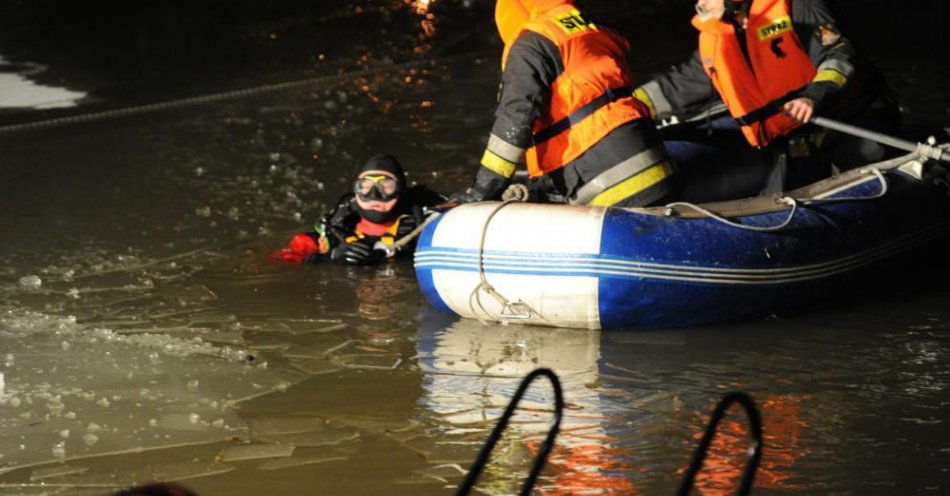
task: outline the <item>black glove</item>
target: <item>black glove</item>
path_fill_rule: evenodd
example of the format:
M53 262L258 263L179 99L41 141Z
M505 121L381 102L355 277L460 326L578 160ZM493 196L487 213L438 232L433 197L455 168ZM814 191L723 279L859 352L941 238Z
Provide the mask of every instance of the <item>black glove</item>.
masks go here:
M374 265L380 263L386 259L386 252L374 248L376 241L368 238L364 238L350 243L345 243L338 246L331 251L331 260L356 265Z
M498 200L509 184L510 178L501 175L483 166L481 166L476 175L473 186L452 194L449 198L450 203L460 204L467 203L490 200Z

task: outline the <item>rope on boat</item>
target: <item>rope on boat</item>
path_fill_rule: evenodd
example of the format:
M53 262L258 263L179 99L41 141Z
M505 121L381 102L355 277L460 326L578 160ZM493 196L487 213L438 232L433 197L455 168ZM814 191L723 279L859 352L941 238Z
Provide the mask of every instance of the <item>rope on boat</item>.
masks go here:
M741 392L730 392L717 405L688 469L687 470L677 493L678 496L688 496L694 485L696 475L701 470L713 438L725 413L733 403L740 403L748 417L751 429L752 443L749 449L749 459L743 472L740 487L736 494L740 496L745 496L751 493L755 473L760 462L764 443L761 418L754 401L748 394Z
M399 64L387 64L373 68L314 77L300 80L271 84L219 93L110 110L4 126L0 126L0 135L59 127L74 124L98 121L127 116L162 111L170 109L234 99L274 92L323 83L333 83L345 80L417 67L423 65L449 61L457 58L470 57L474 54L470 52L446 57L411 61Z
M469 494L477 481L479 476L488 462L494 447L500 439L529 385L538 377L545 376L551 383L555 397L554 419L545 439L539 448L531 470L523 485L519 494L523 496L529 496L536 482L538 477L546 462L554 445L554 441L558 434L565 406L562 387L557 375L551 370L546 368L541 368L533 371L524 378L515 393L486 442L483 446L465 479L459 486L455 496L465 496Z
M796 199L789 196L779 197L777 201L789 205L791 209L786 219L780 224L773 226L755 226L732 221L701 206L690 202L674 202L666 205L666 215L671 216L675 215L674 207L686 207L727 225L740 229L758 232L774 232L784 229L790 224L798 210L798 205L808 205L826 203L850 201L864 201L878 199L886 195L888 191L888 183L880 167L866 167L860 171L864 174L873 174L877 178L881 185L880 191L874 195L868 196L835 197L827 198L804 198ZM919 154L911 154L915 158L919 158ZM902 163L907 163L902 158ZM890 161L884 163L889 165Z
M476 305L479 310L490 319L495 319L492 315L484 306L481 300L481 293L484 292L495 299L502 308L497 319L506 324L512 320L527 320L533 317L544 320L540 313L535 310L528 304L520 300L513 302L503 296L488 282L484 269L484 248L489 225L493 217L503 208L510 204L520 202L515 199L509 199L496 206L485 220L482 229L478 253L478 267L480 282L473 290L470 295L469 302L470 312L483 324L488 325L490 322L482 318L476 309Z
M877 194L870 196L845 197L815 198L801 200L803 204L815 204L848 201L857 201L878 199L886 195L888 191L889 185L882 172L877 167L873 167L866 169L862 169L862 173L870 173L876 176L881 185L881 189Z
M704 215L727 225L741 229L758 232L773 232L783 229L789 225L793 219L798 207L798 201L788 196L777 198L778 202L791 206L791 210L787 218L780 224L773 226L756 226L744 224L730 220L715 213L701 206L687 202L674 202L667 205L666 215L671 216L674 214L673 207L686 207L694 210Z

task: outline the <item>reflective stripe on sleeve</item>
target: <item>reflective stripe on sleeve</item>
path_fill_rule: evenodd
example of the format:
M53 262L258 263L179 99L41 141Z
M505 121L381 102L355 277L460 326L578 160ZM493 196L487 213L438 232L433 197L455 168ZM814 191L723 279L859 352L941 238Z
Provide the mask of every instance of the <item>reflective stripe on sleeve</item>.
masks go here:
M669 158L664 147L660 145L641 152L606 170L584 185L579 189L572 203L577 204L588 204L596 197L649 168L651 166Z
M511 144L499 137L493 134L490 134L489 140L486 148L500 158L512 163L517 164L523 161L525 153L525 149Z
M836 70L830 69L819 71L813 79L812 82L822 82L827 81L831 82L840 88L844 86L847 81L847 77Z
M648 97L650 101L649 105L654 117L661 114L671 113L673 109L671 104L664 94L658 82L654 80L647 83L637 89L640 90Z
M497 155L490 150L486 149L481 160L481 165L486 168L506 178L512 177L517 167L516 163L507 160Z
M672 164L668 161L664 161L660 163L652 166L640 173L623 181L604 191L592 199L588 204L591 206L610 206L621 202L630 197L642 192L659 183L664 179L672 175L673 171Z
M846 61L838 59L829 59L820 64L817 69L819 73L828 70L832 70L838 72L846 78L850 78L854 72L854 66Z

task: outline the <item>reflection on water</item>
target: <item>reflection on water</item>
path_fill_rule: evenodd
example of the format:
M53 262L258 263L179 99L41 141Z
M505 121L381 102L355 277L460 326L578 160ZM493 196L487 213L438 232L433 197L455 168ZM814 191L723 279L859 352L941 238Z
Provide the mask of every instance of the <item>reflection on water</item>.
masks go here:
M718 373L697 363L698 383L686 390L674 381L663 383L660 376L650 376L651 362L638 362L636 354L617 355L622 348L607 335L595 331L509 326L488 327L469 319L449 323L432 312L422 322L417 340L419 366L424 376L420 404L433 427L432 436L444 438L443 443L480 444L503 411L524 375L539 367L551 368L561 377L567 406L561 432L540 488L543 494L654 494L659 487L672 492L686 466L711 411L722 392L716 392ZM802 394L759 394L759 406L763 413L766 450L756 481L760 489L789 490L802 485L792 477L807 452L799 440L811 421L804 413ZM482 486L494 495L516 492L536 449L550 425L554 394L543 380L530 387L503 443L499 444ZM695 486L705 495L730 494L735 490L747 460L748 434L745 418L733 411L723 422ZM649 350L662 362L664 352L676 351L685 341L659 336L634 340L640 351ZM613 349L602 353L604 340ZM689 376L689 365L677 373Z
M472 432L485 433L499 417L523 377L535 368L546 367L555 371L561 379L567 404L560 435L542 485L542 494L632 494L633 486L625 473L629 468L613 444L614 438L608 431L619 413L617 405L604 398L605 389L597 385L600 333L565 329L546 329L522 326L486 327L476 321L461 320L444 327L428 328L424 320L417 343L420 367L425 375L420 405L436 417L439 431L450 443L452 438L470 438ZM537 381L528 390L510 427L507 441L497 449L487 476L481 487L490 489L490 494L509 494L517 491L527 466L550 425L554 393L544 381Z

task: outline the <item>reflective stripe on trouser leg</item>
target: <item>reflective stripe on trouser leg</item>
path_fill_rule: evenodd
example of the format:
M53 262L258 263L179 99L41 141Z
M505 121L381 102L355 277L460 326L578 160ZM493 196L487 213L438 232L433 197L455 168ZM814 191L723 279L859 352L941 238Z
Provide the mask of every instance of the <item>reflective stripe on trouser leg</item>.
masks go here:
M586 204L593 206L610 206L621 202L633 196L644 192L656 185L673 174L673 167L670 161L664 161L649 167L649 168L615 185L599 194Z
M609 168L582 186L577 192L571 204L589 204L592 200L603 192L636 175L653 165L668 159L667 153L661 144L643 151Z

